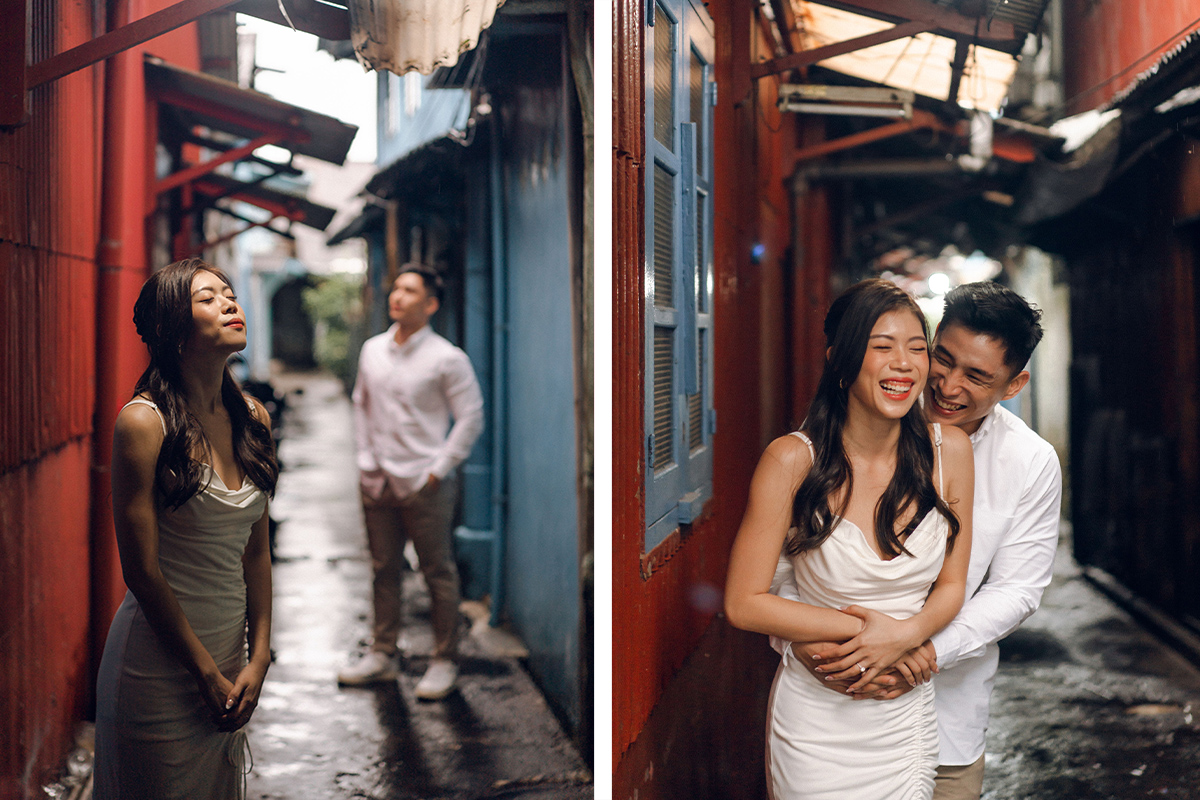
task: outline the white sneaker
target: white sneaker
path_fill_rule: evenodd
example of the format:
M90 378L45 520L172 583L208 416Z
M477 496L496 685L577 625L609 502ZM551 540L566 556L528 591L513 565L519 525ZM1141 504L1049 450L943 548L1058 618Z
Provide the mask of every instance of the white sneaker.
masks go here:
M398 672L394 658L380 652L372 650L366 654L355 663L338 672L338 683L342 685L363 685L372 683L392 681L398 677Z
M415 688L416 697L423 700L439 700L445 697L453 690L458 672L456 664L448 659L433 659L426 672Z

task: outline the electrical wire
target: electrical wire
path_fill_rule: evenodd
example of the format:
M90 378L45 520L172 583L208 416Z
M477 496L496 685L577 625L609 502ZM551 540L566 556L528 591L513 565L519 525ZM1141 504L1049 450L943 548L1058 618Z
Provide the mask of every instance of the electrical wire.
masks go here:
M1115 81L1128 73L1147 59L1165 50L1179 39L1195 31L1196 27L1200 22L1200 17L1197 17L1158 46L1153 48L1132 62L1128 66L1106 79L1078 93L1056 106L1051 106L1041 113L1036 119L1040 121L1057 111L1065 111L1077 100Z

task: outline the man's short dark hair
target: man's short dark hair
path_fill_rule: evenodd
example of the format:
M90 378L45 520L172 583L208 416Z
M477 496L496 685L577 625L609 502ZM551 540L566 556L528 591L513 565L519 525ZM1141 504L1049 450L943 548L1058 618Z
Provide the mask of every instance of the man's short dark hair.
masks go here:
M410 262L401 266L397 276L409 273L415 273L421 277L427 294L436 298L440 304L443 300L445 289L444 282L440 275L434 268L427 265L415 262Z
M1001 342L1005 351L1004 361L1014 375L1025 367L1044 333L1040 323L1042 312L1012 290L994 281L980 281L957 286L946 295L943 317L936 328L939 334L947 325L957 324L977 333L984 334Z

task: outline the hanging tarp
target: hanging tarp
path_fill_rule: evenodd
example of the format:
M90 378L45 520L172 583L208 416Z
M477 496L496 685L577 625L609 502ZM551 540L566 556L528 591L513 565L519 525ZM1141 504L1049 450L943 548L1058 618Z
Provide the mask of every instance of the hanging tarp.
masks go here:
M388 71L401 75L414 70L428 76L436 67L452 67L463 53L475 47L482 31L491 25L496 11L505 0L348 0L351 24L351 40L360 63L371 69Z

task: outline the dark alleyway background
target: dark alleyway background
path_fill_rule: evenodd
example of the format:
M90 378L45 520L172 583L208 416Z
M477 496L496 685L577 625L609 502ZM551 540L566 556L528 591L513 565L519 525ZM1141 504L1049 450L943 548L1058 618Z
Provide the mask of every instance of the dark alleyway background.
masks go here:
M1157 638L1088 581L1070 555L1070 527L1065 525L1053 579L1040 608L1017 632L1001 642L1001 662L992 699L992 714L986 749L987 769L982 800L1132 800L1136 798L1200 798L1200 670Z
M369 633L370 574L357 492L351 407L337 380L325 375L288 373L276 380L277 391L286 393L288 408L280 454L284 469L271 513L277 521L273 640L276 657L249 732L255 763L249 778L248 797L296 800L345 798L473 800L477 798L591 798L591 773L517 658L511 655L513 643L494 630L464 637L458 687L444 702L418 702L412 694L432 651L428 597L418 573L406 573L402 675L397 683L365 688L338 688L335 673Z

